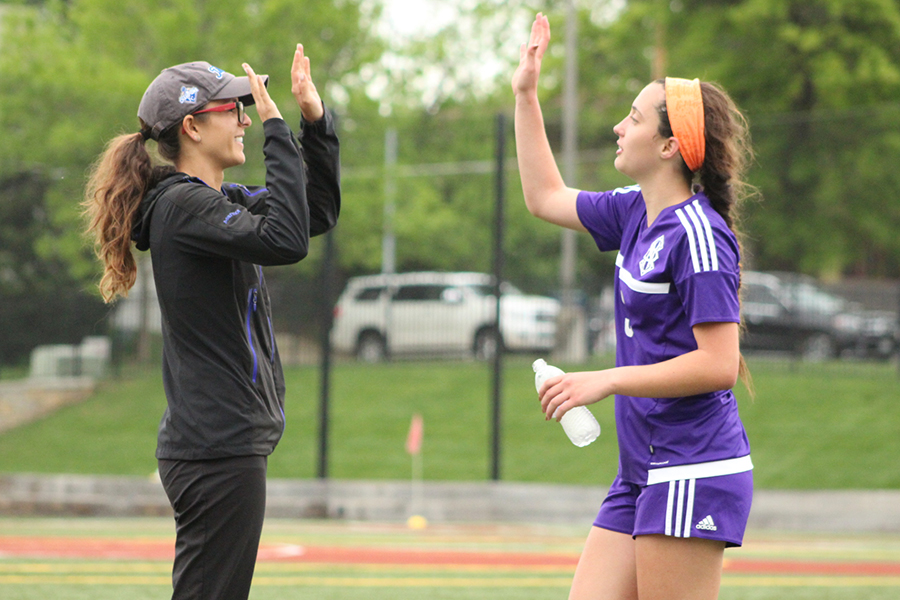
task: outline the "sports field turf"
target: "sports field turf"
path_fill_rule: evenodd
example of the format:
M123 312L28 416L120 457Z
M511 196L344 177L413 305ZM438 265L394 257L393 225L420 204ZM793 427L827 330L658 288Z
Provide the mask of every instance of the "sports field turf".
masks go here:
M537 600L565 598L585 533L584 528L565 526L466 525L433 525L414 531L402 524L278 520L270 519L266 523L251 600L312 598L342 600L484 599ZM149 600L169 597L173 526L168 519L5 519L0 519L0 598L7 600ZM900 536L875 535L859 536L782 535L750 531L743 548L727 551L721 600L885 600L900 597Z
M757 397L751 401L740 383L737 388L740 410L751 441L756 489L900 489L900 469L888 468L900 453L896 424L900 421L900 378L896 364L839 362L816 364L751 359ZM419 412L424 417L423 474L426 480L486 480L490 471L490 372L485 364L457 361L396 363L384 365L336 364L332 374L329 476L338 479L409 479L411 463L404 444L412 415ZM0 434L0 472L69 473L147 475L156 469L154 455L157 426L165 405L159 371L153 369L135 376L103 382L95 396L80 405L67 407L45 419ZM590 406L602 427L601 438L586 448L573 447L557 423L542 420L528 357L509 357L503 377L501 478L508 481L609 485L615 474L617 449L611 399ZM270 478L307 478L316 477L319 370L312 366L287 369L287 430L269 463ZM597 359L581 369L602 368L610 364Z

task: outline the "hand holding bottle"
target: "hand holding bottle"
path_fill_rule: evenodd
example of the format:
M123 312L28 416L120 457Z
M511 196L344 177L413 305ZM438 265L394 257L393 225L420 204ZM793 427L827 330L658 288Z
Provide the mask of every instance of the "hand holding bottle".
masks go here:
M583 447L593 442L600 435L600 425L587 407L579 406L568 411L561 417L560 422L572 443L579 447ZM546 363L543 359L537 359L532 366L535 373L535 387L539 394L543 381L564 374L562 370Z

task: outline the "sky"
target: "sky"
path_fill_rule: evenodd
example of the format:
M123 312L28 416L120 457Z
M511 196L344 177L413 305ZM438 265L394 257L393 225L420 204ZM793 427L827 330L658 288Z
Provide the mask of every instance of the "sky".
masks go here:
M384 0L385 7L384 15L391 31L404 36L413 35L417 33L435 31L452 20L456 14L455 1L421 0Z
M495 15L481 16L476 24L472 11L478 0L380 0L383 7L379 34L393 45L397 52L388 52L382 57L381 64L395 76L404 72L407 87L419 93L421 104L435 109L445 98L463 93L485 96L496 88L498 76L512 73L510 57L518 58L518 45L527 40L532 16L521 11L500 11ZM413 40L424 41L449 25L457 26L461 32L471 32L471 36L464 39L445 39L445 55L432 62L426 57L411 57L403 52L404 43ZM374 98L384 98L393 85L385 78L374 77L367 91ZM382 106L382 114L387 115L392 108L387 100ZM522 33L513 40L516 44L510 44L510 34L514 30Z

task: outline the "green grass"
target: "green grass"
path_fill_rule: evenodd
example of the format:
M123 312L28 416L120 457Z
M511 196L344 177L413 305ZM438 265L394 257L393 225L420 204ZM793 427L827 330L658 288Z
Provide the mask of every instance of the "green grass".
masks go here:
M900 422L897 369L889 364L840 363L815 365L756 360L751 362L757 397L751 401L743 387L737 390L743 419L751 441L757 487L775 489L860 488L900 488L900 471L891 468L900 449L895 423ZM384 365L336 364L332 374L329 476L341 479L407 479L411 473L411 462L403 447L412 413L424 415L423 463L426 480L483 480L489 478L491 373L484 364L461 362L405 362ZM79 473L145 475L153 471L156 430L165 405L159 373L147 372L119 381L105 381L90 400L63 409L46 418L0 435L0 472ZM611 399L591 406L604 431L596 443L580 449L570 444L558 424L543 420L534 391L529 359L509 357L503 375L501 476L502 480L583 484L609 484L618 464ZM319 370L313 366L287 369L287 430L269 464L269 477L308 478L316 476ZM581 368L602 368L610 365L600 361Z

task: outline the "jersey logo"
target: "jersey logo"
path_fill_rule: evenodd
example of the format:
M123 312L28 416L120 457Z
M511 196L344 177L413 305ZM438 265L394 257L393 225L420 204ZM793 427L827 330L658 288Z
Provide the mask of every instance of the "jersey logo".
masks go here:
M654 269L656 261L659 259L659 254L664 246L664 235L660 235L651 245L640 262L640 274L643 276Z
M716 531L717 528L711 515L708 515L696 524L695 528L699 530Z
M699 201L695 200L694 202L676 210L676 214L686 232L689 245L694 272L698 273L702 271L717 271L719 267L715 242L710 224Z
M181 90L179 98L179 103L184 104L193 104L197 102L198 88L194 86L188 87L182 85Z

